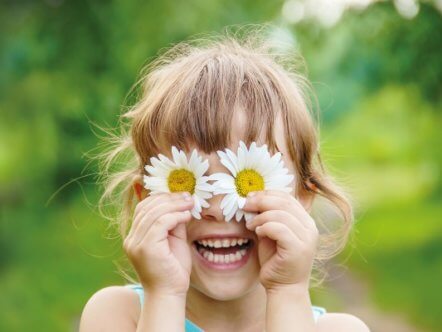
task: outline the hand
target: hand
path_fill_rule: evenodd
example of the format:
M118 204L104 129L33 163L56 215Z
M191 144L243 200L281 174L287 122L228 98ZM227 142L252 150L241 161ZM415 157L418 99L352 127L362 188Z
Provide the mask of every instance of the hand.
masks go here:
M191 220L190 212L194 203L189 193L164 193L150 196L138 203L135 210L134 219L129 233L125 239L123 245L125 251L136 271L143 288L150 293L185 296L189 287L191 267L191 254L187 239L185 224Z
M288 193L280 191L261 191L252 193L252 197L248 196L244 207L245 211L258 213L246 226L249 230L255 231L258 237L258 256L261 267L260 276L261 283L268 291L297 284L308 288L309 280L318 240L318 232L315 222L296 199Z

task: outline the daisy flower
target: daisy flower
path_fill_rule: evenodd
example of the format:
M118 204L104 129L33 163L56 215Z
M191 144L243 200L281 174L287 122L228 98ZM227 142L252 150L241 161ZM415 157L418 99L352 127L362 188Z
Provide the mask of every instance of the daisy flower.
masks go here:
M208 159L203 161L201 156L199 156L196 149L192 151L189 161L184 151L178 149L172 145L172 151L173 161L159 153L158 158L154 157L150 159L151 165L146 165L145 169L150 176L144 175L144 187L149 190L153 194L179 192L188 192L192 195L194 202L194 206L190 213L197 219L201 219L201 214L202 208L210 207L206 200L212 197L213 186L207 183L209 176L203 176L209 167Z
M210 176L210 180L214 180L213 186L214 188L213 194L225 194L220 206L226 221L228 222L235 216L236 221L240 221L243 215L248 222L257 214L243 211L242 209L246 202L246 197L249 192L265 190L279 190L287 192L291 192L292 188L287 186L294 180L294 176L288 173L288 169L283 166L282 155L279 151L271 157L266 144L259 147L253 141L248 150L244 143L241 140L236 154L225 148L225 152L221 151L217 151L221 163L229 170L231 174L221 173L216 173Z

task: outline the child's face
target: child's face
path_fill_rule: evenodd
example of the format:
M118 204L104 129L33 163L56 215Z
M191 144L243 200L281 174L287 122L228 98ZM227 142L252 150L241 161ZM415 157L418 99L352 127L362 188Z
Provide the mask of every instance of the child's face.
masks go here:
M202 210L202 220L191 220L187 227L188 242L191 247L192 261L191 287L214 299L225 300L240 298L258 285L260 268L257 253L257 235L246 228L244 220L237 222L232 219L229 223L225 222L220 204L224 195L216 195L207 201L211 206ZM200 240L212 241L214 245L217 238L221 243L228 238L229 240L238 239L248 239L245 254L242 258L237 257L232 265L210 262L199 252L196 242ZM289 156L282 119L278 118L274 125L277 147L282 154L284 163L291 173L295 174L294 165ZM240 140L244 140L245 119L242 112L235 112L232 123L232 145L225 148L236 151ZM206 175L221 172L229 174L227 168L222 165L216 152L205 154L199 150L201 157L209 160L209 168ZM209 248L213 255L223 256L232 254L236 256L239 248L230 243L231 247L221 248ZM258 145L266 143L263 139L265 133L261 133L261 137L257 141ZM291 192L294 196L295 189Z

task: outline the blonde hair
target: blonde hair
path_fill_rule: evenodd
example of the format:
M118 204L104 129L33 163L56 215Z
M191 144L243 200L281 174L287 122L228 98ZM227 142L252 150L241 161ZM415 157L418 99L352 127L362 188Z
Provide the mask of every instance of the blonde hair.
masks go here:
M247 143L254 141L263 128L271 151L276 149L273 130L275 119L278 114L282 115L290 157L294 162L296 173L296 192L304 192L323 197L339 210L342 221L338 228L332 230L325 224L320 240L315 267L337 254L345 245L353 220L352 206L343 191L326 172L319 153L319 131L314 121L314 112L310 102L309 85L297 68L300 62L296 52L286 52L279 54L274 44L264 37L261 29L248 29L242 38L238 32L196 39L179 43L169 48L144 68L140 79L135 86L138 92L136 103L122 114L117 132L110 132L105 142L110 142L110 148L100 154L100 178L104 191L99 202L100 211L111 220L111 224L118 226L121 237L125 238L130 226L134 207L137 202L132 182L144 175L144 165L149 163L149 158L169 149L172 144L184 149L189 142L207 154L224 148L230 144L230 127L233 111L239 107L244 110L249 123L245 129ZM104 206L114 207L110 216L104 213Z

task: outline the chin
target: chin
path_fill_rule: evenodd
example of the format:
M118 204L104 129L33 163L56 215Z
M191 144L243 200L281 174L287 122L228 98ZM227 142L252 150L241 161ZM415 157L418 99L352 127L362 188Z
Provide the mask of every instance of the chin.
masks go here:
M230 301L238 299L246 295L255 289L259 284L258 277L252 280L246 279L240 280L232 278L226 278L221 277L219 278L212 278L208 280L201 280L201 279L191 282L191 287L197 291L214 300L221 301Z

